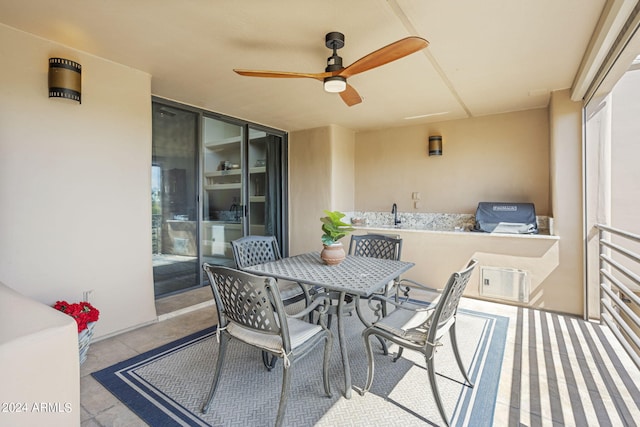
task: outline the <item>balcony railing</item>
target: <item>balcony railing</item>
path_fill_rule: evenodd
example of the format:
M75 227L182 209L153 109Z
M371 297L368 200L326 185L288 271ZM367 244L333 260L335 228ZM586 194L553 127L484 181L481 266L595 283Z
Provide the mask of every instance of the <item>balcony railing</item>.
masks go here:
M599 263L601 322L608 326L638 367L640 368L640 299L640 275L636 272L640 271L640 255L629 248L636 243L640 243L640 236L618 229L603 225L598 223L599 237Z

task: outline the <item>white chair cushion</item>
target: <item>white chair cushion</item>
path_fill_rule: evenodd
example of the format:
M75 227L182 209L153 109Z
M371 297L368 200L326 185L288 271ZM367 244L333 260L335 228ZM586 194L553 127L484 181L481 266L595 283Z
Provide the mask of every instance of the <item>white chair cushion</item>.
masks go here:
M277 284L282 301L286 301L302 294L303 290L299 284L295 282L283 280L278 280Z
M276 353L280 353L283 349L282 338L278 335L270 335L265 333L252 330L238 325L234 323L229 323L226 330L234 337L251 345ZM287 319L288 324L292 350L307 341L309 338L322 331L321 326L303 321L299 319L291 318Z
M429 317L433 314L433 310L415 312L410 310L406 310L399 308L391 313L386 317L375 323L375 327L391 333L399 337L416 343L423 344L426 342L427 334L425 328L419 327L426 323Z
M426 343L429 325L427 323L429 317L433 314L439 299L438 297L431 305L429 310L424 310L424 306L421 307L424 311L414 311L410 309L403 309L399 307L386 317L375 323L376 327L391 333L403 339L422 345ZM451 326L455 321L455 316L441 326L437 332L435 338L437 342ZM415 309L420 307L410 303L406 306Z

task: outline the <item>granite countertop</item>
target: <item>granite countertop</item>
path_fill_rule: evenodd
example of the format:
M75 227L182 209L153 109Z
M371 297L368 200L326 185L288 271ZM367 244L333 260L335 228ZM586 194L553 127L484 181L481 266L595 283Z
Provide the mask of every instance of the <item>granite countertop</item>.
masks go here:
M492 233L478 232L467 230L457 230L449 228L421 228L404 226L396 227L388 225L352 225L356 230L381 231L385 233L400 232L433 233L445 234L463 236L486 236L512 238L546 238L559 239L558 236L551 235L547 232L541 232L537 234L520 234L498 233Z
M354 228L366 230L383 230L387 232L394 230L406 232L423 232L446 233L463 235L467 234L495 236L522 237L531 238L531 237L558 238L549 232L552 225L552 218L537 216L539 234L533 234L486 233L472 231L476 220L472 214L426 213L399 213L398 217L402 222L397 226L393 226L393 214L385 212L350 212L346 214L345 221L351 222Z

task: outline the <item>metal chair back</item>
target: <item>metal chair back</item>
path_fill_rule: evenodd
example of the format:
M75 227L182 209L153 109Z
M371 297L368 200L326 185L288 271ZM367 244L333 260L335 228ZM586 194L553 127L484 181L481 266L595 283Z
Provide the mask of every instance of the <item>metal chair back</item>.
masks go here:
M231 242L234 258L237 268L241 269L258 264L279 259L281 258L280 250L277 241L274 236L256 236L252 235L237 239Z
M231 322L248 329L275 335L282 335L284 348L288 350L289 345L288 340L287 322L283 319L286 315L275 279L254 275L224 267L214 266L204 263L203 268L209 278L217 309L219 324L223 329Z
M463 270L453 273L445 286L435 309L434 314L430 317L428 326L436 325L435 328L429 327L429 331L427 343L434 343L442 337L447 332L454 322L460 300L477 263L477 259L472 259Z
M402 247L402 239L400 238L377 234L369 234L365 235L352 235L349 247L349 254L352 255L395 260L400 260Z

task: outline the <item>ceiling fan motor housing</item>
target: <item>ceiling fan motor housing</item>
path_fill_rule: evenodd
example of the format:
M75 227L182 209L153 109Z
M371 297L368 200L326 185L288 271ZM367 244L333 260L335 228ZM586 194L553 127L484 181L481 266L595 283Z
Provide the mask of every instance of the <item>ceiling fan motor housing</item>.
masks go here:
M339 49L344 47L344 43L345 39L344 34L337 32L331 32L326 34L325 39L325 43L327 48L332 49Z
M345 39L343 34L339 32L331 32L325 35L325 43L327 47L333 50L333 54L327 60L327 66L325 70L327 72L335 71L343 69L342 58L337 54L337 50L344 47L344 41Z

